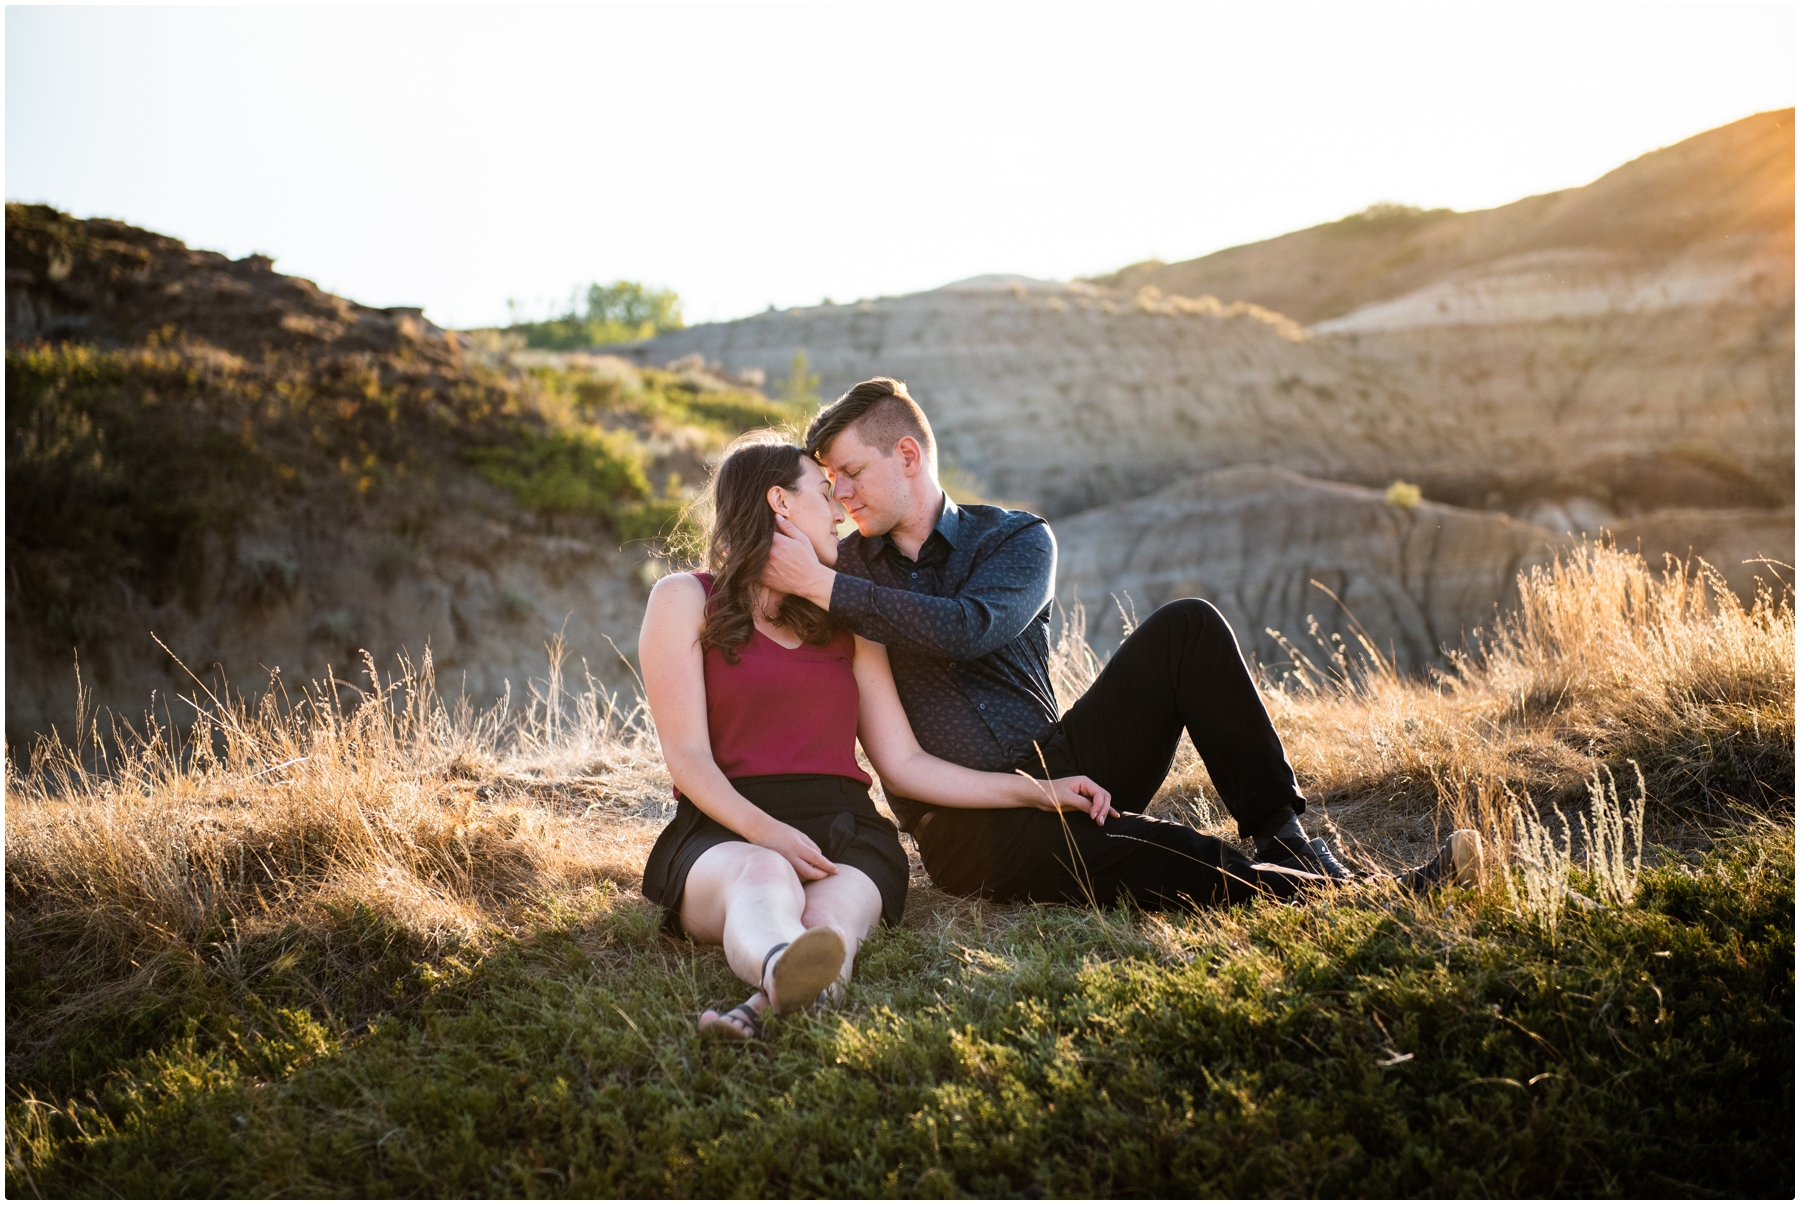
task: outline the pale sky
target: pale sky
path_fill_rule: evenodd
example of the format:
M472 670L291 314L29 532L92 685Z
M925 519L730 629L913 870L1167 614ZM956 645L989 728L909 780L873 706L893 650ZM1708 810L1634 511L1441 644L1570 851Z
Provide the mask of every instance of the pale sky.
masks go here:
M762 309L909 292L988 272L1068 279L1154 256L1173 261L1338 218L1380 200L1472 210L1590 181L1632 157L1759 111L1795 103L1793 7L992 7L164 8L12 6L6 9L6 197L132 222L232 256L270 253L280 269L372 306L416 304L447 327L504 322L509 297L542 314L588 280L638 279L680 291L691 321L736 317Z

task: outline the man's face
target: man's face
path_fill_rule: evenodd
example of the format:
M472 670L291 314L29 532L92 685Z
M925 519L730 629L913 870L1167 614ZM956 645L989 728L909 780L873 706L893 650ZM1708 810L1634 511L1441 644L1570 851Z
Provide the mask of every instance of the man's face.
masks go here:
M833 497L840 503L861 534L866 537L885 535L906 518L912 499L905 456L894 449L878 449L865 442L856 427L852 426L837 436L822 453L823 463L833 482Z

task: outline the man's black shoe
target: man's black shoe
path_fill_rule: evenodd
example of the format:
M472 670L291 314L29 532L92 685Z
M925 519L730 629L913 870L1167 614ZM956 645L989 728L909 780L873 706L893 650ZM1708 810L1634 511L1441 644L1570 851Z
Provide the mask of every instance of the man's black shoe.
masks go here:
M1259 853L1258 860L1284 869L1297 870L1326 877L1338 883L1348 883L1356 880L1357 876L1341 863L1322 837L1314 837L1300 843L1277 839L1265 853Z
M1440 848L1436 856L1429 862L1400 875L1397 880L1402 888L1421 894L1440 887L1473 887L1478 883L1483 861L1482 841L1477 831L1466 829L1453 832Z

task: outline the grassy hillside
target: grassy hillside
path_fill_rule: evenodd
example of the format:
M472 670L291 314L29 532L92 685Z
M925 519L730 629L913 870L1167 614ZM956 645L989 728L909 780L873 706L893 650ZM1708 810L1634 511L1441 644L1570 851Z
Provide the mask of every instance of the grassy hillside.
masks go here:
M1584 187L1528 198L1497 209L1464 213L1381 204L1342 220L1174 264L1152 262L1128 266L1094 282L1134 292L1150 284L1166 293L1254 302L1308 325L1409 292L1466 267L1526 252L1558 248L1597 248L1655 260L1669 258L1702 241L1734 240L1746 252L1773 243L1792 251L1794 155L1793 109L1765 112L1642 156Z
M668 787L641 704L589 682L566 694L556 683L511 716L445 708L424 666L375 682L350 706L338 691L261 709L223 700L184 744L155 732L96 774L78 749L44 745L7 772L7 1185L11 1195L1253 1195L1779 1195L1793 1191L1793 626L1791 601L1766 595L1749 607L1604 548L1520 584L1526 604L1481 653L1433 683L1408 681L1318 649L1264 686L1308 792L1356 859L1382 866L1416 856L1453 823L1481 827L1491 855L1483 886L1418 901L1378 888L1186 916L984 905L945 897L916 877L904 925L873 937L844 1006L776 1023L766 1046L704 1046L692 1018L740 992L717 951L670 941L636 890L638 867L668 808ZM1154 810L1208 828L1220 818L1190 748ZM1091 651L1067 632L1054 662L1066 694L1097 670Z
M265 256L232 261L117 222L77 220L43 206L7 205L6 222L9 315L6 372L7 624L59 653L99 651L125 598L179 599L191 609L232 603L202 596L211 569L230 561L235 539L251 521L307 515L333 526L373 517L405 534L445 519L451 494L466 508L471 482L503 487L495 504L634 541L668 533L708 451L745 427L792 421L796 409L697 370L604 372L587 362L524 369L476 354L412 310L370 310L274 272ZM289 566L259 566L275 589ZM253 594L260 583L246 580L232 589Z

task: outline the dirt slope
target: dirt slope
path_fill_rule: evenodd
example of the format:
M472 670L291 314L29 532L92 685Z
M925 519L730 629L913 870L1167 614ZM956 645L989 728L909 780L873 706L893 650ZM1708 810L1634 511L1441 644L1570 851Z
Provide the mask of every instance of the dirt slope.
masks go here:
M166 331L248 358L281 351L312 356L363 353L398 355L404 347L409 359L452 370L460 369L454 339L428 322L417 308L372 309L325 292L309 281L275 272L270 257L254 255L235 261L217 253L189 248L180 241L109 219L79 220L48 207L9 204L6 223L7 341L11 346L41 339L55 342L76 340L102 347L136 346Z
M1583 187L1528 198L1491 210L1461 213L1380 206L1349 218L1179 263L1134 265L1093 282L1129 293L1151 284L1166 293L1252 301L1310 325L1411 292L1476 266L1534 252L1575 248L1612 252L1645 266L1664 263L1702 245L1737 259L1793 252L1794 110L1764 112L1643 156Z

